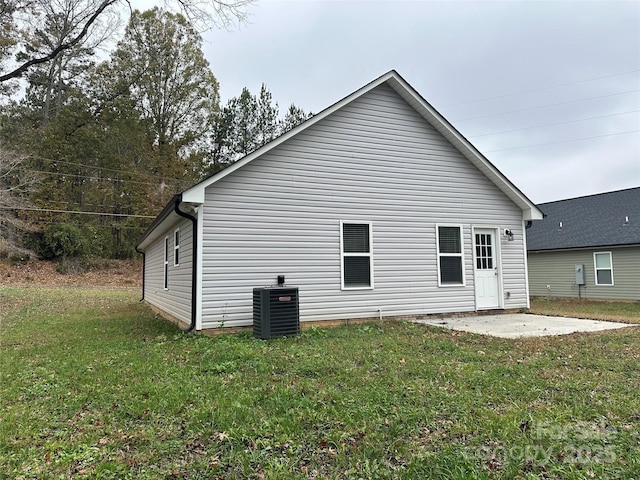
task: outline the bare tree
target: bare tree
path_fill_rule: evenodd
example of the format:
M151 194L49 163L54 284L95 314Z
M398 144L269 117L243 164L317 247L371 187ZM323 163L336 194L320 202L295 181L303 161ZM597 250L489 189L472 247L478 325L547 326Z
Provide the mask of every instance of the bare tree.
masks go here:
M45 125L51 118L55 118L69 96L72 88L77 87L83 76L93 64L95 50L113 37L113 33L118 29L119 19L117 15L108 12L94 23L85 37L80 40L75 46L61 52L49 62L39 65L33 65L26 74L29 84L26 90L26 99L33 108L38 111L41 120ZM53 45L59 45L63 39L69 35L81 19L85 17L94 5L84 0L48 0L41 5L42 18L30 17L30 26L34 36L24 39L23 48L32 57L44 57ZM27 59L26 53L18 53L17 60Z
M27 196L36 186L38 180L37 175L24 168L24 163L27 157L10 151L0 146L0 255L16 255L33 256L31 252L24 248L21 238L24 233L33 230L32 225L20 215L21 211L30 206Z
M116 15L116 11L123 6L131 7L129 0L22 0L0 0L0 63L0 84L20 77L35 66L49 62L81 44L88 37L99 20L109 15ZM235 22L242 22L246 20L247 14L246 8L255 0L162 0L163 5L170 9L178 9L198 29L217 27L227 28ZM52 42L45 43L36 50L26 47L20 39L37 37L40 26L38 20L42 20L53 10L56 15L64 15L71 3L75 4L73 18L69 18L64 32ZM8 65L7 61L15 51L15 64Z

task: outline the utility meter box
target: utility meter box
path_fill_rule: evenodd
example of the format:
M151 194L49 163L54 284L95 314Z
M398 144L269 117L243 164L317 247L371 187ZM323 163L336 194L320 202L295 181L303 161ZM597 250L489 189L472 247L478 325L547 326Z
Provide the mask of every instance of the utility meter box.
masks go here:
M585 285L584 266L583 264L577 264L579 265L575 265L575 284L578 285Z

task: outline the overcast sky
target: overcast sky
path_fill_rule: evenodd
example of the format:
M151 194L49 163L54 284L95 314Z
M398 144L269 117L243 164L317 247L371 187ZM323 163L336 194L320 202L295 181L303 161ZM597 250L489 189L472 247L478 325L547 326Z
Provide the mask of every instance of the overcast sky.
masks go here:
M288 1L260 0L250 8L249 23L228 31L211 31L204 33L206 56L220 84L223 103L246 87L256 94L264 81L283 112L291 102L315 114L391 69L395 69L535 203L640 186L640 2L546 1L515 2L455 1Z

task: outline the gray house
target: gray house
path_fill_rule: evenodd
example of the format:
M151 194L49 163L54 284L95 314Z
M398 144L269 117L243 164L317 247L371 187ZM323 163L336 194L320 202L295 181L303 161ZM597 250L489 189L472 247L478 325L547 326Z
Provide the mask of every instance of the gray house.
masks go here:
M415 316L440 313L528 307L529 296L526 267L525 224L543 217L538 208L456 130L395 71L390 71L224 170L177 195L154 221L136 247L144 254L144 299L166 316L197 330L252 325L252 288L276 284L278 275L285 276L286 285L298 287L300 322Z
M540 208L545 214L545 220L533 224L527 231L529 282L532 296L543 296L609 299L640 300L640 187L541 204Z

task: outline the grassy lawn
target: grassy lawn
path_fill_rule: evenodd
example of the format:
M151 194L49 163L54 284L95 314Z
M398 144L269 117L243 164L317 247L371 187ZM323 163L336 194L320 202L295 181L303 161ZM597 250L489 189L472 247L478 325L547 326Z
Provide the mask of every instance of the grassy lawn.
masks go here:
M555 298L551 299L543 297L538 297L531 300L531 304L530 313L549 315L558 315L571 317L608 320L631 323L640 323L640 302L621 302L592 300L565 298Z
M640 478L640 328L539 339L504 340L403 323L388 323L311 330L296 338L260 341L246 334L217 336L185 335L138 303L138 294L124 291L20 289L0 288L0 478L98 478L281 479L286 478L387 479Z

